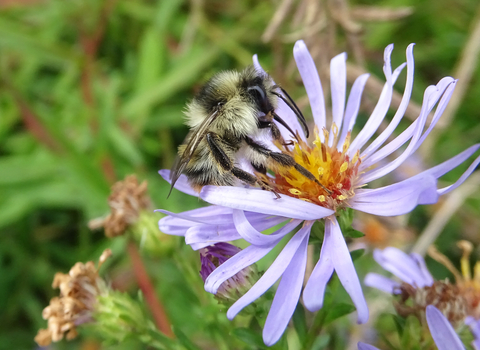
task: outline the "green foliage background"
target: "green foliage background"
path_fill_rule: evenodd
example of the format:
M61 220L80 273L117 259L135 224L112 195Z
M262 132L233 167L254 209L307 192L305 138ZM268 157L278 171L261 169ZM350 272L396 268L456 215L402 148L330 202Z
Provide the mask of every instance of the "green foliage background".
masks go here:
M33 349L33 338L39 328L46 327L40 313L56 292L50 288L55 271L67 272L76 261L96 260L104 248L113 245L114 257L105 270L111 280L124 283L123 288L135 293L136 288L125 247L125 239L107 240L101 232L88 230L87 221L108 214L107 198L112 183L132 173L149 182L149 192L156 208L181 211L198 207L199 201L176 192L166 201L169 185L157 174L158 170L172 166L176 148L186 135L182 114L185 103L209 76L223 69L239 69L251 63L251 56L257 52L264 67L296 97L305 95L296 73L283 68L292 58L293 42L282 42L282 35L290 31L289 16L270 42L262 42L261 38L280 1L166 0L41 0L0 2L0 349ZM413 14L400 20L362 23L361 39L369 70L383 82L381 68L384 46L394 42L393 63L398 64L405 60L405 47L415 41L416 79L413 100L420 104L425 87L454 72L473 26L479 19L478 0L407 1L403 0L351 1L350 6L371 5L382 7L412 6ZM242 326L242 319L231 323L210 295L205 294L198 273L198 256L176 238L161 236L165 248L156 254L144 254L147 267L172 323L202 348L255 348L255 338L249 344L234 337L224 340L234 327ZM480 71L476 64L468 91L447 132L442 131L425 162L429 165L436 164L480 141ZM478 228L479 196L477 191L469 201L458 218L449 223L441 238L442 247L450 254L460 254L451 247L455 240ZM63 342L51 348L99 348L88 336L68 344ZM421 209L413 215L412 226L418 232L425 226L430 214ZM338 34L332 55L349 49L345 37ZM102 348L142 348L134 342ZM329 342L333 349L342 349L342 342ZM480 242L477 230L470 238L476 244ZM465 167L445 180L455 180ZM331 337L343 338L338 327Z

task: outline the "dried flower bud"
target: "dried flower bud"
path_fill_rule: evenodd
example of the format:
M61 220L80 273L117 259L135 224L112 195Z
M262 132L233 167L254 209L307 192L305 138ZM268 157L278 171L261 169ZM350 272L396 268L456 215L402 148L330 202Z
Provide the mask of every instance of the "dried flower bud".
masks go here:
M112 187L111 194L108 199L108 203L112 212L105 219L95 219L90 221L89 226L92 229L100 227L104 227L106 236L110 238L124 234L129 227L137 222L141 212L151 207L151 202L147 192L147 182L143 181L140 185L135 175L129 175L122 181L116 182Z
M77 334L76 326L93 320L92 316L94 311L98 296L106 292L107 288L103 279L99 277L98 270L103 263L111 254L111 250L107 249L102 254L99 260L98 268L96 268L94 263L90 261L84 264L79 262L72 267L68 274L56 273L51 287L60 289L60 295L51 299L50 305L45 308L42 313L42 317L48 321L48 329L40 329L35 339L38 345L43 346L49 345L52 341L56 342L60 340L65 336L68 340L75 338Z

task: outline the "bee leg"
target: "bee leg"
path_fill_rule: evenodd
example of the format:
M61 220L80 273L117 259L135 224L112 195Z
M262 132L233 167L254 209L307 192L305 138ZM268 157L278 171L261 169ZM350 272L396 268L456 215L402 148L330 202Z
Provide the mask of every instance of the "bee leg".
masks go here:
M231 171L234 166L232 159L228 156L224 150L221 145L220 137L215 133L209 131L206 135L206 139L209 146L211 152L218 164L226 171Z
M233 175L242 181L251 185L254 186L258 184L263 190L267 190L272 192L276 195L276 199L282 198L280 196L273 188L263 181L262 181L249 173L239 168L235 167L234 166L231 171Z
M206 135L206 139L213 156L218 163L225 171L229 171L237 178L244 182L254 186L258 184L262 189L272 191L276 195L277 199L280 198L279 194L273 190L270 186L249 173L239 168L234 166L232 159L225 153L221 146L220 137L216 134L212 132L208 132Z
M273 139L280 142L282 144L286 146L291 145L293 145L293 141L287 142L284 140L279 129L275 123L274 122L266 121L259 121L259 127L260 129L269 128Z
M261 164L256 164L252 162L251 164L254 169L259 173L266 175L267 171L267 169L265 165Z
M310 180L315 182L319 185L329 194L331 194L331 191L327 189L324 185L319 182L312 173L302 166L297 163L294 158L287 154L272 151L262 145L257 143L250 138L245 136L245 140L248 146L253 150L269 159L269 160L286 167L293 167L304 176Z

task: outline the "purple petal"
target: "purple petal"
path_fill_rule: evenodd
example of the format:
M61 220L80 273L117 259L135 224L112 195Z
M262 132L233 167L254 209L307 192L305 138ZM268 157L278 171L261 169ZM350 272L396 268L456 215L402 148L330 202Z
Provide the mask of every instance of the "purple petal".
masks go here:
M375 261L383 267L387 271L392 273L403 281L419 288L422 288L426 286L430 286L433 282L432 276L425 276L422 266L418 265L416 260L399 249L392 247L388 247L383 250L384 251L376 249L373 254Z
M172 216L167 216L159 220L159 230L167 234L176 235L184 235L189 227L196 224L190 220L185 219ZM225 208L216 206L212 206L208 207L200 208L182 213L197 218L205 218L214 217L220 214L224 214L233 211L229 208Z
M436 307L432 305L428 305L426 309L426 317L429 328L433 339L439 350L464 350L465 348L462 343L455 331L449 322L445 317Z
M462 184L470 175L477 167L480 162L480 157L479 155L469 167L455 183L451 185L444 188L438 190L438 193L441 195L448 193L452 191Z
M429 113L433 108L435 104L443 94L448 85L447 83L449 79L453 82L452 78L445 78L435 86L429 86L425 91L420 115L414 123L391 142L369 158L370 162L382 160L386 155L391 153L406 142L411 136L411 140L404 152L398 157L384 166L369 171L360 178L362 182L367 183L384 176L394 170L399 166L415 151ZM367 164L362 164L361 169L365 169L365 168L369 162L366 161Z
M283 274L268 314L266 320L263 332L264 345L271 346L277 342L284 332L294 312L299 299L304 279L307 257L308 234L303 240L287 268Z
M400 284L396 282L381 275L374 273L368 273L365 278L363 283L367 286L383 291L390 294L394 294L395 289L399 287L401 285Z
M320 79L314 62L303 40L299 40L295 44L293 52L297 67L300 74L308 96L315 124L321 131L326 126L326 117L324 95Z
M347 54L343 53L336 56L331 60L330 65L331 96L332 102L332 113L333 123L335 123L339 131L342 126L342 122L344 115L345 104L346 94L346 64ZM333 134L331 133L329 140L329 146L333 145Z
M275 244L271 244L273 245L260 247L251 245L241 251L230 258L211 273L205 281L205 291L215 294L220 286L224 282L245 268L255 263L266 255L274 248Z
M476 320L475 318L471 316L467 316L465 319L465 323L470 329L475 339L480 339L480 320Z
M263 234L254 228L250 222L247 219L243 211L241 210L233 210L233 220L236 228L241 237L249 243L254 245L263 246L279 243L278 242L281 238L290 232L302 222L302 220L294 220L290 222L285 226L274 234L269 235Z
M403 117L408 106L410 99L412 91L414 78L414 65L413 48L415 44L410 44L407 48L406 54L407 58L407 77L406 84L403 96L400 104L392 120L384 131L362 152L362 156L366 155L367 157L372 154L383 144L396 128Z
M349 131L352 131L355 124L359 109L364 88L367 80L370 76L370 74L361 74L355 81L351 89L346 107L345 114L337 148L341 151L347 135Z
M340 281L347 292L350 296L357 310L357 323L361 324L367 322L369 315L369 311L355 268L345 241L336 218L334 216L333 220L326 220L325 236L330 235L332 240L331 245L332 249L331 253L335 270Z
M180 191L190 195L198 197L199 193L194 190L190 185L188 182L188 179L184 174L180 175L180 176L175 184L174 188L179 190ZM162 178L171 184L171 182L170 175L171 171L167 169L163 169L157 172L162 176Z
M424 280L425 285L429 286L433 284L434 280L426 265L425 261L422 256L416 253L409 253L410 257L415 261L418 266L420 272L423 277L423 282Z
M276 199L273 193L268 191L235 187L227 187L205 186L200 193L200 197L207 202L227 207L271 215L276 215L290 218L306 220L316 220L331 215L334 211L297 199L282 194L281 199Z
M191 221L190 226L191 226L195 223L205 224L210 225L219 225L231 222L232 214L222 214L212 215L201 217L199 217L187 214L188 212L179 213L175 213L162 209L158 209L154 212L160 212L175 218L181 219L184 221L176 221L182 224L186 221ZM165 221L162 222L165 223ZM161 221L164 219L160 220Z
M227 318L232 319L245 307L262 295L277 281L287 268L298 249L305 238L308 237L313 221L306 221L303 226L290 240L283 249L269 268L250 290L233 304L229 309L227 313Z
M421 173L415 176L421 176L425 174L434 176L435 178L439 178L453 169L462 163L475 153L480 147L480 144L477 144L470 147L464 151L457 155L444 162Z
M208 242L211 244L215 242L236 240L242 238L235 226L233 222L225 225L197 225L189 228L185 235L185 240L187 244ZM285 221L285 218L281 217L271 217L266 215L262 215L257 218L248 219L251 224L256 230L261 231L271 228Z
M414 209L421 200L423 205L427 203L432 204L438 199L438 195L436 191L436 179L431 176L423 176L425 177L411 178L395 184L380 188L374 189L368 189L358 190L356 196L351 200L350 207L353 209L381 216L393 216L402 215L409 212Z
M319 259L308 280L303 293L303 299L305 307L310 311L314 312L322 308L323 306L324 297L326 286L333 273L334 269L331 253L332 249L330 235L328 237L325 235L322 246Z
M422 137L418 140L417 144L413 151L414 152L416 151L426 138L434 127L443 113L447 106L451 98L453 93L456 86L457 80L453 80L453 78L449 77L445 77L436 85L441 87L438 90L442 90L441 85L445 84L447 87L437 107L433 117L427 130L423 133Z
M386 75L386 82L376 105L372 113L367 122L357 136L352 142L349 149L349 156L353 156L370 138L373 135L384 118L390 106L393 90L393 78L391 74L391 67L390 58L393 48L393 44L386 47L384 55L384 71ZM398 78L399 71L397 75Z
M358 350L379 350L379 349L371 345L360 342L356 345L358 346Z
M242 238L238 232L233 224L229 224L225 225L196 225L187 229L184 235L185 237L185 243L190 245L195 244L203 243L209 245L219 242L227 242L236 240Z

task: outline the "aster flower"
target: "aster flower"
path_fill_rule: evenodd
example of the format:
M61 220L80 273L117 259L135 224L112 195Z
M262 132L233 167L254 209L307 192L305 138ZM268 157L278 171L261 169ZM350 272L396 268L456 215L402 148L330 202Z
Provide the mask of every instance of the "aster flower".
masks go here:
M426 307L426 320L433 339L439 350L464 350L465 348L449 321L435 306L431 305ZM379 349L371 345L360 343L359 342L358 347L359 350L379 350Z
M93 314L97 301L97 297L103 294L107 293L107 287L104 280L98 276L98 270L103 263L111 254L111 250L108 249L104 251L99 259L98 267L91 261L85 263L77 262L71 269L68 274L58 273L55 276L51 287L60 289L60 296L52 298L49 305L43 310L42 315L45 320L48 320L48 328L39 330L35 340L40 346L44 346L48 345L52 342L60 341L65 335L68 340L75 338L77 335L76 327L81 324L93 321Z
M245 239L250 245L217 268L205 281L205 290L215 294L223 283L243 269L261 259L277 245L284 236L299 227L270 267L252 288L232 305L226 315L231 320L245 307L266 292L277 280L281 278L264 327L263 338L266 345L272 345L281 337L294 311L302 290L305 273L309 235L314 222L325 218L325 235L319 259L303 291L303 300L306 308L313 312L322 308L326 285L335 270L357 309L357 322L362 323L368 320L368 310L358 277L337 219L345 207L382 216L393 216L407 213L420 204L432 204L437 202L439 196L455 189L466 179L480 161L480 156L455 183L445 188L437 188L437 179L463 162L475 153L480 145L473 146L450 160L402 181L384 187L372 189L364 188L367 184L392 172L417 150L437 122L452 95L456 82L452 77L443 78L437 85L426 88L420 115L406 130L392 140L388 141L404 115L411 95L414 69L413 44L407 48L407 62L392 71L390 60L393 44L386 47L384 57L384 70L386 81L378 102L366 124L354 139L352 134L368 74L361 75L354 83L347 100L346 91L346 53L333 57L330 65L332 108L331 128L327 129L325 102L321 83L313 61L303 41L298 41L294 48L294 56L309 99L315 123L315 140L309 143L293 112L281 100L276 111L298 135L298 142L279 124L283 138L294 143L294 147L277 145L280 150L291 155L295 161L315 175L322 186L289 169L276 168L273 178L267 179L270 186L282 197L277 200L271 192L249 187L223 187L205 186L198 195L212 206L178 214L160 210L168 216L160 220L159 227L165 233L184 236L187 243L197 250L214 243ZM399 107L386 129L373 139L390 106L394 84L405 65L407 69L406 87ZM191 195L196 195L183 175L176 184L176 188ZM393 161L386 161L388 157L408 142L406 147ZM283 227L268 235L260 232L286 222ZM437 106L429 127L424 132L427 116ZM259 73L263 71L254 55L254 63ZM164 170L159 173L167 180L170 172Z
M398 282L375 273L368 273L364 281L365 285L376 288L388 293L399 295L399 299L395 304L395 308L400 315L405 317L412 314L422 319L427 305L433 305L443 312L450 321L456 325L465 322L466 316L470 318L470 324L474 325L472 320L480 320L480 261L474 268L475 273L472 279L469 264L469 258L472 247L471 242L461 241L457 244L462 248L464 253L461 259L462 272L458 271L450 261L433 247L429 248L429 254L435 259L447 267L455 277L455 283L451 283L448 279L438 281L434 280L427 268L424 259L417 253L407 254L396 248L391 247L374 251L374 259L386 270L393 274L403 282Z

